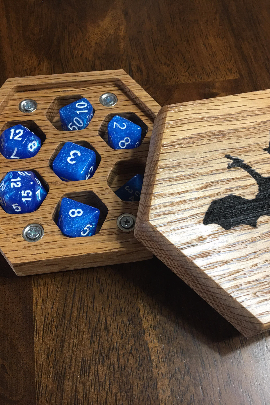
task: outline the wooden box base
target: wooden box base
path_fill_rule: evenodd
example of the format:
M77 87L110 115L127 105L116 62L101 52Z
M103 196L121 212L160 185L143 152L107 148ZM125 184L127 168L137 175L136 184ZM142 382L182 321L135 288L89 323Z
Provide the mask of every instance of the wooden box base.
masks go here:
M154 119L160 107L147 93L122 70L110 71L16 78L7 80L0 90L0 132L18 122L38 131L45 140L38 154L33 158L22 160L8 160L0 155L0 178L2 179L7 172L13 170L36 170L49 186L48 196L38 210L30 214L10 215L0 209L0 244L2 255L2 266L8 264L17 275L36 274L141 260L151 258L151 254L142 244L135 239L133 232L125 233L117 228L117 217L123 213L137 214L138 203L121 201L113 192L128 180L128 176L138 171L144 171ZM52 158L59 147L66 141L85 142L91 145L99 154L100 164L94 176L87 181L63 182L55 175L50 166ZM59 202L63 196L70 196L79 201L96 204L102 213L101 229L95 236L83 238L69 238L64 236L54 221ZM148 127L148 131L140 147L132 150L112 150L106 142L106 123L110 114L129 113L136 114ZM95 110L94 117L86 129L79 131L65 131L61 130L58 108L81 97L86 97L92 104ZM30 223L42 224L45 232L44 236L39 242L29 243L22 238L22 231ZM114 107L104 107L99 101L99 97L106 92L114 93L119 100ZM34 99L37 103L37 110L31 113L22 113L18 107L20 102L25 99Z

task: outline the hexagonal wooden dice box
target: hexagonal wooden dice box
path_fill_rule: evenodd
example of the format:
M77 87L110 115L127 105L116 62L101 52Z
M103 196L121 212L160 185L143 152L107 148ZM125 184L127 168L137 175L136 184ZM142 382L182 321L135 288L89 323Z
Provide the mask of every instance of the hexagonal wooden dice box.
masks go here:
M135 236L222 315L247 337L270 328L270 152L269 143L270 121L270 90L167 106L161 109L156 120L151 140L142 193L135 231Z
M160 107L145 91L122 70L43 76L8 79L0 91L0 132L20 122L39 136L42 142L42 147L36 156L28 159L6 159L0 155L0 180L8 172L14 170L35 170L49 190L46 199L37 211L21 215L8 214L0 207L0 259L1 267L10 266L17 275L25 275L142 260L149 258L153 255L139 242L134 237L134 232L122 232L117 226L117 220L121 214L126 213L136 216L139 203L130 201L123 201L116 196L115 191L137 173L143 174L149 146L149 142L155 117ZM67 140L96 150L99 162L99 166L93 177L85 181L77 181L63 182L52 170L51 163L57 152ZM97 232L93 237L77 238L68 238L62 234L56 223L59 204L63 196L100 208L101 214ZM142 121L145 128L143 141L140 147L130 150L113 150L107 143L107 124L110 118L117 114L136 121ZM82 130L63 131L60 123L59 108L85 96L95 108L95 114L88 127ZM44 236L39 241L29 242L23 238L22 232L30 224L40 224L44 230ZM37 104L36 110L31 112L27 109L23 112L18 108L22 100L34 100ZM117 103L104 105L100 96L111 92L117 99Z

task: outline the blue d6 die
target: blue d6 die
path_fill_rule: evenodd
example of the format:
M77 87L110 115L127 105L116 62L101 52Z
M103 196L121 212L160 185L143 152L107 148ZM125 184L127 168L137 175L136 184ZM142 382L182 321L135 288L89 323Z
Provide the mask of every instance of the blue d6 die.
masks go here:
M0 184L0 204L5 211L10 214L18 214L29 213L37 210L46 197L47 193L39 180L32 171L9 171Z
M86 180L93 176L95 172L97 164L96 163L96 155L94 151L80 145L70 142L66 142L54 160L52 166L54 173L64 181L73 181Z
M63 130L67 131L80 130L85 129L89 124L94 115L94 111L93 107L89 101L85 97L78 100L67 105L63 107L59 110L60 118Z
M111 148L116 149L132 149L140 146L142 139L142 131L141 127L126 119L116 115L111 120L108 124L108 143Z
M143 182L143 177L139 174L137 174L115 192L115 193L121 200L126 201L139 201Z
M20 124L19 124L5 130L2 134L0 138L0 151L3 156L7 159L24 159L33 157L37 154L41 147L41 141L39 137L32 132L27 128Z
M97 208L78 202L68 198L64 197L61 202L58 220L57 224L64 235L70 237L82 237L91 236L95 234L100 212Z

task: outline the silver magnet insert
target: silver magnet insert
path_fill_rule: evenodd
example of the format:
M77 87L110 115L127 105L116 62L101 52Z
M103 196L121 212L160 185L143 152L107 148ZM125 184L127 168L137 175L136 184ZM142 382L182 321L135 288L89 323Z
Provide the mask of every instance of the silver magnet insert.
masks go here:
M22 101L21 101L19 105L19 110L24 113L30 113L34 112L37 108L37 102L34 100L30 99L26 99Z
M99 100L102 105L106 107L113 107L118 101L117 96L115 94L111 93L107 92L109 93L105 93L100 96Z
M39 224L28 224L24 229L22 235L25 240L29 242L35 242L40 240L44 235L44 228Z

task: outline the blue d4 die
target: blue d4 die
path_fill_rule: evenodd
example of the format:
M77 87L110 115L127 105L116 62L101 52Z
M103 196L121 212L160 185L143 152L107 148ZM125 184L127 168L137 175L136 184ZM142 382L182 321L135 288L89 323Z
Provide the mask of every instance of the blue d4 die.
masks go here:
M142 128L125 118L124 118L117 115L112 118L108 124L108 143L111 148L116 149L132 149L140 146L142 139Z
M115 193L121 200L126 201L139 201L143 182L143 177L139 174L137 174L115 192Z
M63 107L59 110L60 118L63 130L68 131L81 130L86 128L89 124L94 115L94 111L93 107L89 101L85 97L78 100L67 105Z
M64 181L75 181L86 180L93 176L97 167L96 156L95 152L92 150L77 144L70 142L66 142L54 160L52 166L54 173Z
M33 157L37 154L41 147L41 142L40 138L27 128L20 124L19 124L5 130L0 137L0 151L3 156L7 159L24 159Z
M70 237L82 237L91 236L95 234L97 226L100 213L99 209L93 207L76 201L68 198L64 197L61 202L59 213L58 222L57 224L64 235Z
M44 200L47 194L47 193L40 181L32 171L9 171L0 184L0 204L5 211L10 214L18 214L29 213L37 210Z

